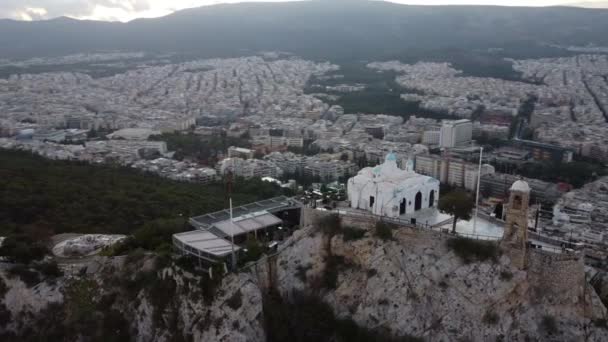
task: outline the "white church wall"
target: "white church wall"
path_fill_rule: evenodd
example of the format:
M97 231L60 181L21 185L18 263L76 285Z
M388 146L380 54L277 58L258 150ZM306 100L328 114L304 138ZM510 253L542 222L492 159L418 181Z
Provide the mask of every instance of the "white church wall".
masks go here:
M347 192L351 207L369 211L376 215L391 217L396 217L406 214L410 214L416 211L416 196L420 191L420 206L419 210L437 206L439 197L439 181L431 177L420 175L414 172L411 160L405 170L399 169L396 164L396 159L393 154L389 154L383 164L372 168L365 168L358 173L358 175L349 179ZM405 208L401 208L402 203L405 199ZM430 204L431 195L434 199ZM373 204L369 203L373 197Z

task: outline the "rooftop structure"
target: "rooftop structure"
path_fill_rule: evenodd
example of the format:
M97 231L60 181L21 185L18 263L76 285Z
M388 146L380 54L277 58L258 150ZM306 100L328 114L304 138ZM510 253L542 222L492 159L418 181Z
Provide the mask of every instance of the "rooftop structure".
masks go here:
M113 139L138 140L147 140L151 135L160 134L161 132L149 129L143 128L125 128L120 130L119 130L112 133L107 136L108 138Z
M210 230L219 236L226 237L237 236L257 231L269 227L281 224L282 220L281 219L266 211L261 211L243 215L235 218L231 221L230 219L215 223Z
M197 230L173 235L173 244L181 255L191 255L202 261L214 263L224 262L234 252L241 250L238 244L243 244L252 234L256 239L266 241L278 239L272 236L285 225L292 226L299 223L300 214L292 215L293 209L301 209L301 204L290 197L281 196L233 208L233 216L232 220L228 209L191 218L189 222ZM264 230L265 235L258 232Z
M263 212L274 213L283 210L301 206L298 202L291 198L284 196L277 197L233 208L233 217L236 222L240 217L259 212ZM203 215L190 218L189 221L192 226L198 229L210 229L214 224L231 219L230 218L230 209L225 209L220 211Z
M228 256L233 250L237 252L241 248L235 245L230 242L217 236L209 231L200 230L186 232L173 235L173 244L184 254L189 254L208 261L214 262L218 259Z

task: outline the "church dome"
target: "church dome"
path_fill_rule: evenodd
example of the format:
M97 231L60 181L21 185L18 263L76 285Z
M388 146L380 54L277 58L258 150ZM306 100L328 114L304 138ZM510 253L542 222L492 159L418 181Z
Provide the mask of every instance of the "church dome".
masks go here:
M385 158L385 161L392 161L396 162L397 160L397 158L395 154L391 152L392 153L388 153Z
M531 189L530 188L527 182L526 182L522 180L518 180L511 185L510 191L515 191L529 193Z

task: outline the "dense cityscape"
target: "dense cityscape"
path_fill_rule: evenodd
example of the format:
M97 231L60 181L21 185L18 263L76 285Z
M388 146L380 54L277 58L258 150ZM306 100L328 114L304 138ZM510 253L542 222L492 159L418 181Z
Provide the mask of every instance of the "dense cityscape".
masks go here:
M602 341L608 339L608 147L608 48L603 44L569 44L539 40L529 52L517 44L477 48L385 54L395 58L316 58L278 49L185 53L127 49L22 57L0 55L0 340L114 341L470 341L545 340Z
M364 91L365 86L344 84L339 87L326 87L327 93L306 94L304 90L313 76L317 79L330 72L339 74L339 66L328 63L316 63L275 53L268 53L258 57L204 60L150 67L145 61L133 71L97 79L78 73L16 74L1 82L1 148L30 151L51 159L78 160L93 163L117 163L172 179L205 183L216 182L229 173L237 177L272 179L296 190L317 183L343 182L362 167L379 164L387 153L395 153L401 166L412 157L417 172L434 176L446 185L476 192L478 146L487 146L480 186L488 201L505 196L504 177L518 178L512 174L521 164L570 163L575 155L604 163L605 106L608 102L607 83L604 74L608 67L606 55L584 55L568 58L514 61L514 69L522 72L522 82L466 76L446 63L425 63L373 62L366 66L378 72L395 71L397 83L404 88L403 101L418 101L421 108L454 116L453 120L436 120L413 115L406 119L393 115L345 113L341 106L325 103L322 99L336 93ZM565 218L551 219L551 205L570 203L572 183L565 174L564 180L531 179L533 191L545 205L547 220L544 229L548 234L563 237L565 233L553 224ZM604 255L605 222L591 213L598 201L580 199L586 192L577 192L580 205L567 205L568 210L585 211L590 218L569 237L598 247L597 253ZM192 155L180 155L171 150L171 135L190 135L201 144L212 139L232 139L240 146L224 146L205 159ZM29 60L19 65L46 65L127 60L144 57L144 53L76 55L58 59ZM444 138L453 131L459 138L452 141ZM531 99L533 104L525 114L521 110Z

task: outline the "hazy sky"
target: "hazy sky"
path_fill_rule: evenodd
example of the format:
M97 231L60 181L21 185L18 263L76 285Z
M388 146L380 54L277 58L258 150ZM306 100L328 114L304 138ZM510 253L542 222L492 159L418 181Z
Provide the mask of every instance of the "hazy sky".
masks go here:
M242 2L247 0L110 0L0 0L0 18L10 18L22 20L31 20L44 19L62 16L69 16L84 19L115 20L126 21L140 17L153 17L165 15L180 9L220 3L235 2ZM608 0L393 0L393 2L412 4L437 5L446 4L474 4L520 6L547 6L561 4L583 3L587 6L603 6L608 7ZM280 0L257 0L261 1L282 1Z

